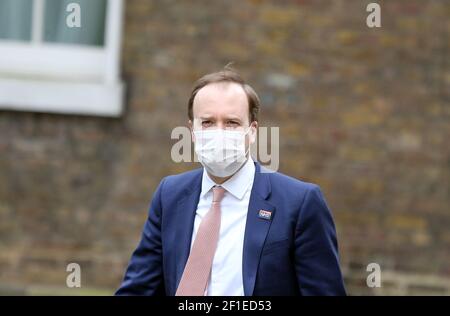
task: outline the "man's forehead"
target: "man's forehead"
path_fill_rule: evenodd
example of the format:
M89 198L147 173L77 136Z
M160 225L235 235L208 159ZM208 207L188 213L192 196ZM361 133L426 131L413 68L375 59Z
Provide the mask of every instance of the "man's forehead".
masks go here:
M212 83L207 85L199 90L196 95L194 100L194 104L200 104L214 102L214 103L230 101L234 103L238 102L242 104L246 104L248 103L246 94L242 86L236 83L232 82L221 82L217 83Z

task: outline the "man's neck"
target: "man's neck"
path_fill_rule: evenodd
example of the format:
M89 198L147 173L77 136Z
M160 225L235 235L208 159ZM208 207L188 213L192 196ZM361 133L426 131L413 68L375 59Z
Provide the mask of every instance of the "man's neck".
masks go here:
M214 183L218 184L222 184L233 176L234 174L230 176L224 178L220 177L217 177L213 175L208 172L208 175Z

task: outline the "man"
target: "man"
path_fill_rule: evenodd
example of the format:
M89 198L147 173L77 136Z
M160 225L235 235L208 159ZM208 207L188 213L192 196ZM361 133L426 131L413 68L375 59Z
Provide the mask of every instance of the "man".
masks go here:
M339 264L336 234L331 213L318 186L297 180L280 173L267 173L249 154L249 147L255 140L258 121L259 99L253 89L233 70L226 68L219 72L206 75L197 81L191 95L188 106L189 124L197 155L204 168L164 178L155 192L139 245L132 256L122 284L117 291L116 295L177 295L181 296L224 295L236 296L309 295L346 295Z

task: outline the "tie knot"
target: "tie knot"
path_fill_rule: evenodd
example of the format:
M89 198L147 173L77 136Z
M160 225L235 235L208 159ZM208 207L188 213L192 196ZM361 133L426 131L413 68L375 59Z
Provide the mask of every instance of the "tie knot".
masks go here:
M213 202L220 202L223 198L225 191L225 189L223 187L219 186L214 186L213 189Z

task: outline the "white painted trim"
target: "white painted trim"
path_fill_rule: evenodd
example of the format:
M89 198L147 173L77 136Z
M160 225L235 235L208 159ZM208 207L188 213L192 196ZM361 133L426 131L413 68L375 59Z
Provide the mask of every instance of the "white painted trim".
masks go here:
M124 88L122 83L114 84L63 82L35 80L0 79L0 108L10 110L72 114L105 116L116 117L121 115L123 110Z
M102 47L54 44L36 45L30 45L26 43L14 42L0 42L0 76L3 77L8 75L15 76L34 76L46 78L54 78L74 80L89 80L102 81L105 70L106 51Z
M106 52L105 71L105 76L104 78L107 83L115 83L120 76L120 57L122 38L122 29L124 13L123 4L123 0L109 0L107 7L107 12L105 30L105 48Z

